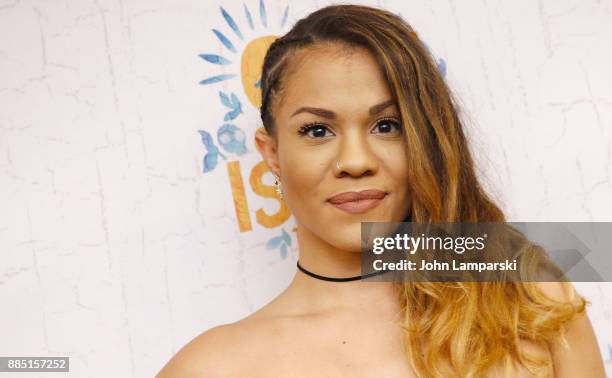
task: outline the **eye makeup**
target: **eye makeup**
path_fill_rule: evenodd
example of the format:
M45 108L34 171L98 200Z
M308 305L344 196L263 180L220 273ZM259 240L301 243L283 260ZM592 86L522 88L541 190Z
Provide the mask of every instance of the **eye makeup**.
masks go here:
M297 131L300 136L306 136L310 131L315 130L329 130L329 127L324 123L317 121L307 123L304 125ZM386 123L390 124L396 128L397 132L402 133L403 129L401 123L397 117L391 117L387 116L379 119L375 121L375 128ZM313 137L313 139L322 139L322 137ZM393 132L385 132L381 134L389 134Z

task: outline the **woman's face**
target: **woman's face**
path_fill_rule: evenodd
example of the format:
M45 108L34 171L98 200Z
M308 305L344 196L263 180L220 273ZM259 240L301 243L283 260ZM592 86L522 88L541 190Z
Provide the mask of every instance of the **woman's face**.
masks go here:
M298 225L337 248L356 252L360 251L361 222L399 222L405 219L410 207L407 173L406 149L399 111L393 100L385 78L374 57L364 48L359 47L348 49L339 45L326 45L297 52L292 61L290 70L285 77L283 91L277 95L272 112L277 129L277 141L267 137L259 138L263 143L258 147L272 171L279 175L286 203L295 217ZM386 193L377 206L361 213L346 212L329 202L330 198L342 192L361 191L367 189L377 189ZM314 123L314 127L304 128L305 124Z

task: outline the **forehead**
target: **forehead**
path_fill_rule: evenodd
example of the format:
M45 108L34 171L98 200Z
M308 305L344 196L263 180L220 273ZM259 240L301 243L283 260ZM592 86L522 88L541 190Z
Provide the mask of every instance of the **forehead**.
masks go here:
M285 115L291 114L294 110L301 106L317 106L349 112L376 104L391 98L389 87L384 74L375 57L365 47L340 45L336 43L316 46L307 48L297 51L291 60L284 81L280 100L282 105L279 111Z

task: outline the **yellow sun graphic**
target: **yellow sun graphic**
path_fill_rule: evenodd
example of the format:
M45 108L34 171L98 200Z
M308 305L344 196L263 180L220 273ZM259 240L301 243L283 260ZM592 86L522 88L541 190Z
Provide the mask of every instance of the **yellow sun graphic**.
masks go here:
M226 22L237 38L241 41L245 41L241 54L236 47L236 42L234 42L222 32L216 29L212 29L214 34L228 51L233 54L239 55L240 63L240 76L244 92L250 103L258 109L261 105L260 76L264 57L269 47L278 36L274 35L266 35L254 38L247 42L240 28L232 16L222 7L220 7L221 13ZM214 54L200 54L199 56L206 61L218 65L231 65L236 63L237 59L231 57L222 56ZM238 74L220 74L202 80L199 84L203 85L207 85L235 78ZM264 0L259 0L259 21L263 28L268 29L268 25L266 9ZM251 32L255 32L256 28L250 11L246 5L244 5L244 15ZM280 28L284 27L288 14L289 7L287 4L280 21Z
M245 132L241 129L238 117L243 113L240 95L219 91L219 96L222 105L229 109L223 117L223 123L217 127L215 144L214 134L206 130L197 130L206 151L202 161L202 173L212 172L218 165L220 159L225 160L239 231L244 232L252 230L252 220L246 193L248 183L253 193L259 197L276 199L281 206L275 214L267 214L262 208L255 211L256 222L266 228L274 228L284 223L292 215L283 200L279 198L274 187L263 182L263 177L269 170L263 160L250 169L247 182L243 177L240 157L251 152L246 145L248 139ZM264 0L259 0L257 26L249 9L244 5L244 17L248 26L242 24L243 28L239 27L234 17L220 6L222 16L234 35L226 34L219 30L211 29L226 51L222 55L212 54L198 54L207 62L219 66L233 66L229 73L217 74L200 81L200 85L210 85L235 78L240 74L240 80L246 99L258 110L261 105L261 72L265 55L271 44L279 37L270 33ZM272 249L278 249L282 258L287 257L287 250L291 245L291 237L283 230L282 234L266 244ZM289 7L285 6L279 25L282 31L287 20ZM243 34L243 30L255 35L249 38Z

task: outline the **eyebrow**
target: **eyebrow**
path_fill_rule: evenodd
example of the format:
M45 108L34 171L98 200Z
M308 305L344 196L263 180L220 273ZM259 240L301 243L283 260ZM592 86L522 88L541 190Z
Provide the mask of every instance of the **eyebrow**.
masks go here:
M290 116L292 117L300 113L305 112L311 113L325 118L332 119L336 119L337 115L333 111L325 109L312 107L301 107L295 112ZM395 104L395 100L391 99L370 107L369 112L371 116L378 114L391 105Z

